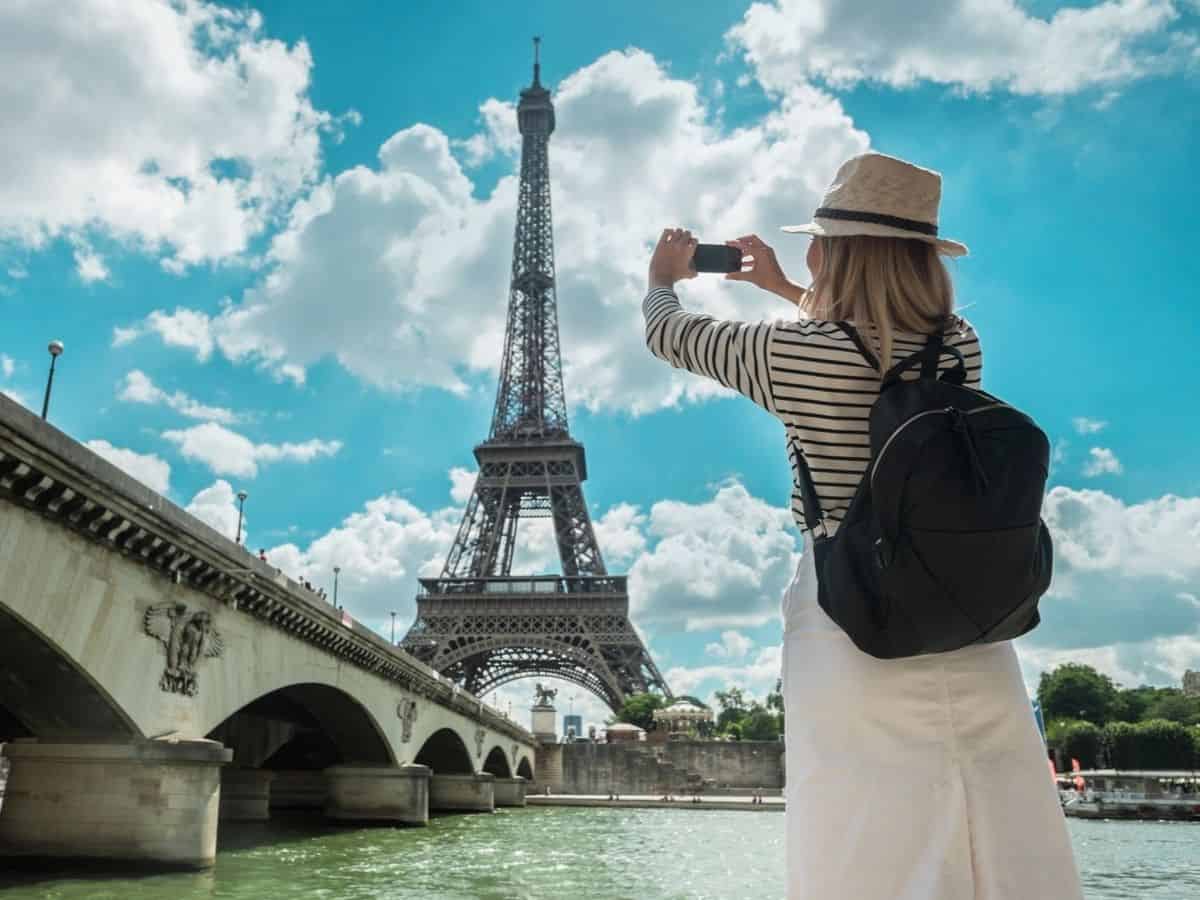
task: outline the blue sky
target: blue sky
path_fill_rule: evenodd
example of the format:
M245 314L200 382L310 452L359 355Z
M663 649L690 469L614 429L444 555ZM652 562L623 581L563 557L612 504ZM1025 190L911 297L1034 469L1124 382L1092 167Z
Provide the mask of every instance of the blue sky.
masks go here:
M1064 658L1087 659L1126 682L1170 683L1200 660L1200 421L1190 392L1200 381L1195 159L1200 155L1200 14L1192 0L1131 0L1073 7L1003 2L613 4L586 22L568 3L474 4L449 17L409 3L128 4L120 15L84 1L0 10L0 107L7 122L0 182L0 389L39 409L51 337L65 341L50 418L207 521L232 532L235 490L246 488L249 539L290 572L326 585L340 563L344 603L366 624L388 634L392 609L407 627L417 575L439 570L470 483L471 447L486 435L492 407L512 238L516 92L530 80L530 35L544 35L543 80L555 91L559 126L551 145L560 307L572 431L589 449L588 496L610 566L632 573L634 616L675 689L704 695L735 681L761 694L778 672L776 603L802 545L783 511L790 485L777 423L754 408L651 360L641 342L638 310L650 240L665 224L684 224L711 241L754 230L775 243L790 275L802 281L805 241L775 228L807 219L839 161L870 146L943 172L942 230L973 250L953 267L960 304L984 337L986 387L1034 414L1056 444L1047 514L1058 544L1057 578L1040 629L1018 645L1028 677ZM685 304L733 318L784 317L789 311L754 289L698 279L685 287ZM530 568L555 568L549 536L530 531L521 552ZM580 696L577 707L598 721L599 704ZM498 699L524 705L525 684Z

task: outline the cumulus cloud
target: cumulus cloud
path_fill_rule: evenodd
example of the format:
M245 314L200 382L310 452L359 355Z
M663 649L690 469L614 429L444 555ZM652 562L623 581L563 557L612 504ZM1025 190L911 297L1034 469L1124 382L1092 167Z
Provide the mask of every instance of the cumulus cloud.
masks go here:
M725 392L716 385L673 370L648 355L643 343L640 308L651 241L666 224L685 223L711 241L757 229L768 234L815 206L839 162L867 148L867 136L855 127L836 99L816 89L798 90L758 121L736 130L723 129L692 83L670 77L650 54L634 50L607 54L564 79L555 96L558 126L551 143L559 312L568 399L591 409L622 409L640 413ZM215 346L232 361L251 361L300 380L306 366L330 356L363 381L392 390L428 386L458 393L498 372L504 332L517 188L515 176L502 177L491 194L478 199L445 134L425 124L396 132L380 148L376 166L356 166L325 180L293 210L287 226L270 245L267 274L238 300L204 322L193 342L200 354ZM790 310L761 292L713 278L687 283L687 303L732 318L786 317ZM515 147L512 104L492 100L482 105L483 137L496 151L511 154ZM791 272L802 273L805 241L778 239L780 257ZM162 323L175 311L137 326L168 338ZM348 306L328 303L349 291L356 301Z
M1085 477L1096 477L1103 474L1121 474L1123 468L1119 460L1111 450L1107 448L1092 447L1089 451L1089 458L1083 467L1082 472Z
M739 483L729 482L721 486L710 501L696 505L664 499L650 509L648 535L657 540L652 549L640 555L629 570L632 615L648 630L664 626L694 630L724 627L754 627L777 618L781 595L794 575L799 559L797 536L789 512L753 496Z
M1094 419L1086 417L1075 417L1072 421L1073 426L1078 433L1082 435L1089 435L1098 433L1108 426L1108 422L1103 420Z
M715 692L733 687L740 687L753 699L763 700L773 690L782 672L782 645L775 644L761 649L752 660L741 664L716 664L693 667L683 666L672 667L663 674L674 692L698 696L711 706L716 707Z
M101 256L92 249L85 247L77 247L74 252L74 259L77 274L84 283L91 283L108 280L110 273Z
M318 458L333 456L342 448L342 442L312 439L299 443L257 444L239 433L213 422L203 424L180 430L170 430L163 433L164 438L177 445L184 458L203 463L215 473L251 478L256 477L260 465L282 461L289 461L306 463Z
M118 386L118 399L126 402L150 405L164 405L190 418L212 421L224 424L233 424L241 419L238 415L229 409L203 404L181 391L168 393L153 383L152 379L140 370L130 370Z
M475 471L459 467L454 467L448 472L451 483L451 499L457 504L465 504L473 492L477 475Z
M1094 88L1110 91L1134 80L1185 66L1197 51L1196 34L1172 27L1181 16L1179 5L1171 0L1109 0L1086 7L1069 5L1044 18L1025 10L1014 0L942 0L933 3L868 0L770 0L751 4L744 17L727 35L730 44L744 55L759 82L770 92L785 94L815 78L839 89L870 81L904 89L925 82L947 85L965 92L1009 91L1017 94L1059 96Z
M722 632L720 641L708 643L705 648L705 652L711 656L736 660L744 658L754 645L754 641L737 631L733 630L727 630Z
M1056 487L1048 493L1043 513L1055 541L1054 580L1041 604L1043 624L1017 643L1029 678L1033 680L1042 668L1073 659L1095 664L1126 684L1177 683L1185 669L1200 667L1200 552L1200 497L1166 496L1130 505L1102 491Z
M85 446L132 477L140 481L155 492L165 495L169 488L170 464L153 453L143 454L125 448L117 447L105 440L95 439L85 442Z
M103 0L19 1L0 4L0 106L6 126L5 165L0 173L0 238L35 248L56 237L99 232L137 248L163 254L165 265L176 272L191 264L235 258L318 176L321 130L336 125L329 115L314 109L308 97L312 59L303 40L291 47L265 36L260 13L193 0L177 3L164 0L116 4ZM75 253L79 276L88 281L107 277L107 267L96 253L82 248Z
M237 527L239 510L234 489L229 482L222 479L196 493L185 508L188 512L231 540L237 536ZM244 543L248 525L248 518L242 517L242 532Z
M0 373L6 379L11 377L15 370L15 360L6 354L0 353Z

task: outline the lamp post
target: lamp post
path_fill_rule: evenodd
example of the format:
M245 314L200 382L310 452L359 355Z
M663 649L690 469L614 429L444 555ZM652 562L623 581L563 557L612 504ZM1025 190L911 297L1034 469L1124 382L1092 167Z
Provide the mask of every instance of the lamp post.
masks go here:
M391 642L394 647L396 643L395 631L397 611L391 611Z
M243 519L244 503L248 496L248 492L241 490L236 494L239 504L237 530L235 539L235 543L240 544L241 540L242 525Z
M338 577L341 570L337 565L333 569L335 577L333 597L333 605L337 608L338 584Z
M47 347L51 357L51 361L44 398L44 402L41 417L43 420L47 420L48 407L50 399L53 379L57 357L64 352L64 346L62 342L58 340L52 340Z

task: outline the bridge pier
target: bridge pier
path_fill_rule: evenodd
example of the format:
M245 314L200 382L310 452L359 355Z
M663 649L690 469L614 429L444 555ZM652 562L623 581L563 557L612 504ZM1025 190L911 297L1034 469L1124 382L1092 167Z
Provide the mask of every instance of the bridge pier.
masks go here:
M429 809L439 811L474 812L493 812L495 807L495 776L485 772L477 774L433 774L429 786Z
M122 744L19 740L5 745L4 754L11 764L4 807L0 817L0 854L53 859L88 858L118 859L160 866L196 868L211 866L215 861L221 769L232 757L232 752L210 740L150 741Z
M267 821L270 817L269 813L271 789L274 772L267 770L230 767L222 769L219 809L219 820L224 821Z
M431 770L424 765L408 765L393 767L362 765L336 765L325 770L328 792L325 813L328 818L345 822L373 822L427 825L431 794L430 784Z
M496 777L494 783L494 803L496 807L526 807L526 779L519 776L509 778Z

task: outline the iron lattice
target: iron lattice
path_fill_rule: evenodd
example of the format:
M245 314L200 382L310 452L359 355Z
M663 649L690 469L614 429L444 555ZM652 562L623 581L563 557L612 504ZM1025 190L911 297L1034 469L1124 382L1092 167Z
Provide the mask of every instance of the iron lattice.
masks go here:
M535 57L533 84L521 92L517 113L522 142L520 185L503 361L489 437L473 449L480 471L440 579L422 579L416 620L403 640L404 648L477 696L517 678L535 675L563 678L590 690L616 710L630 693L654 690L670 696L670 691L629 620L626 578L607 574L581 487L587 475L584 447L569 435L558 331L548 153L555 117L549 92L540 84L540 67ZM513 577L511 571L520 518L551 517L564 576Z

